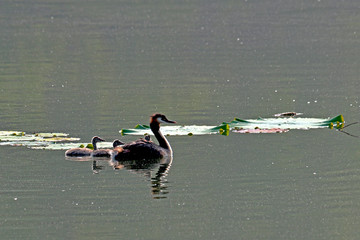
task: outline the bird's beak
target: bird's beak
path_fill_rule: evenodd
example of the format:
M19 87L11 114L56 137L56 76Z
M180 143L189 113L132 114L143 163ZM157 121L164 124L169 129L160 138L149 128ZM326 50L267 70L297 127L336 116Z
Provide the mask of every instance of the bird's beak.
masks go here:
M167 123L176 123L176 121L166 120Z

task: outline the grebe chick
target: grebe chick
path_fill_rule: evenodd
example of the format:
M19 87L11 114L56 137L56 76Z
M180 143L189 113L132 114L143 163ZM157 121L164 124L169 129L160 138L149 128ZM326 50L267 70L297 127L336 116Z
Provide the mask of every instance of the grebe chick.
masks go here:
M159 143L159 146L153 142L147 137L144 139L140 139L136 141L126 144L120 147L117 147L114 151L114 159L119 161L124 160L134 160L155 159L162 158L168 156L172 156L172 150L170 145L166 138L163 135L160 130L160 123L177 123L174 121L168 120L165 115L157 113L158 114L153 114L150 118L150 128Z
M118 139L115 139L113 142L113 148L114 148L120 145L122 145L126 144Z
M112 150L110 149L97 149L92 152L92 157L101 157L110 158L112 153ZM117 139L116 138L113 142L113 146L114 150L117 146L121 145L124 145L124 143Z
M74 148L70 149L65 152L65 156L74 157L90 156L92 154L93 150L92 150L88 148ZM94 148L94 152L96 149L97 151L97 142L101 142L104 141L103 139L97 136L94 136L92 139L92 144Z

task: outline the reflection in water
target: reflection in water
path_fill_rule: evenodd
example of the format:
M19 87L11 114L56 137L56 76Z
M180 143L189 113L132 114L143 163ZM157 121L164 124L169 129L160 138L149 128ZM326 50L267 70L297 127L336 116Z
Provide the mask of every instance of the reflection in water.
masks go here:
M167 183L168 183L166 178L170 169L172 163L173 157L169 156L170 157L166 157L159 159L149 159L138 161L140 160L124 161L119 161L113 160L110 162L116 170L125 169L134 173L142 175L149 179L151 183L151 192L154 199L159 199L166 198L165 195L169 193ZM155 175L153 177L152 175L155 171Z
M166 198L166 196L169 192L166 178L170 169L172 162L173 158L174 157L170 156L165 158L157 159L136 160L118 161L113 159L109 160L109 158L96 158L96 160L91 157L66 157L65 160L76 161L87 161L92 162L91 168L94 174L99 174L106 167L100 163L108 162L109 165L113 167L114 170L120 170L124 169L133 173L141 175L145 177L150 181L151 185L151 193L154 199L161 199Z
M98 167L97 162L96 160L93 160L92 169L94 174L98 174L100 171L101 170L103 169L103 166L99 165Z
M168 186L165 184L169 182L167 182L166 177L171 165L167 164L161 164L155 176L156 177L151 178L152 190L153 198L158 199L162 198L166 198L166 196L161 196L169 193L168 190Z

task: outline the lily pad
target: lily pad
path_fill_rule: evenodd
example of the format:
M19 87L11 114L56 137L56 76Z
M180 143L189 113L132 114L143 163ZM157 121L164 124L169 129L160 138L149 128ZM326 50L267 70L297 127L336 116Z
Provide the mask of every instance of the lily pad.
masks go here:
M26 134L24 132L16 131L0 131L0 136L22 136Z
M200 126L196 125L182 126L162 126L161 130L164 135L187 135L191 136L193 135L216 134L228 135L230 131L238 132L234 130L246 129L248 133L262 133L276 131L271 129L283 129L277 132L286 132L285 130L297 129L308 130L306 129L325 128L342 128L344 125L344 119L342 115L339 115L331 119L329 118L275 118L243 119L236 118L230 122L224 122L217 126ZM152 134L149 126L139 124L133 129L121 129L120 132L123 135L143 135ZM261 129L257 131L249 131L255 129ZM269 130L271 131L264 131Z
M161 128L161 132L165 135L190 135L188 136L196 135L213 134L220 133L218 129L214 130L215 126L204 126L194 125L190 125L188 126L162 126ZM148 135L152 134L152 132L149 126L139 124L133 129L121 129L120 132L123 135Z
M254 128L269 129L275 128L290 129L304 129L302 130L321 128L330 128L333 126L337 126L337 128L343 127L344 119L342 115L339 115L331 119L311 118L261 118L254 120L244 120L236 118L232 122L228 123L231 129L239 127L250 129Z
M34 135L38 137L49 138L57 138L66 137L70 134L64 133L35 133Z
M81 138L68 137L69 134L65 133L36 133L28 134L24 132L20 131L0 131L0 145L17 146L25 146L31 148L39 148L58 149L58 146L54 145L55 143L62 142L70 142L79 141ZM78 142L73 144L78 146L79 146ZM70 147L66 147L67 149Z
M45 138L39 139L39 141L48 142L64 142L75 141L79 141L80 139L81 138L65 137L53 137L51 138Z
M233 132L240 133L284 133L289 131L289 129L274 128L270 129L263 129L257 128L255 129L243 129L233 130Z
M78 143L51 143L44 145L26 146L32 149L36 149L51 150L68 150L68 149L80 147L80 144Z
M28 147L32 149L60 150L67 150L73 148L85 148L93 149L93 145L90 143L77 143L69 142L65 143L53 142L43 142L42 144L40 143L37 145L25 145ZM99 149L104 148L112 148L112 142L100 142L102 143L98 143L97 146ZM0 144L1 146L1 142Z

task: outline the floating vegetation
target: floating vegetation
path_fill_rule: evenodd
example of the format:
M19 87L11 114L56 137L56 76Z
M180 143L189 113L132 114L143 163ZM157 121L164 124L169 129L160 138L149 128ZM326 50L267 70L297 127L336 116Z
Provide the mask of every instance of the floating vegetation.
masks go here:
M78 138L70 137L65 133L38 133L28 134L24 132L16 131L0 131L0 145L20 146L24 146L35 149L40 148L58 149L60 145L61 146L72 146L75 144L70 142L77 141L81 140ZM63 144L56 144L61 142ZM76 144L77 146L80 144Z
M323 128L330 128L334 127L339 128L343 127L344 123L344 119L342 115L339 115L331 119L311 118L262 118L245 120L237 118L235 118L232 122L228 123L224 123L221 125L229 125L229 128L232 130L236 128L251 129L257 129L255 128L264 129L272 129L276 128L287 129L291 130L292 129L298 129L303 130Z
M78 138L68 137L68 134L62 133L40 133L28 134L24 132L10 131L0 131L0 142L14 142L12 141L19 142L35 141L44 142L58 142L73 141L77 141L80 139Z
M93 145L90 143L79 143L80 138L71 137L66 133L35 133L29 134L24 132L18 131L0 131L0 146L24 146L33 149L61 150L66 150L72 148L84 147L88 148L93 149ZM112 142L102 142L98 144L99 148L112 148Z
M0 131L0 137L3 136L24 136L25 134L24 132L16 131Z
M283 133L293 129L299 129L304 130L320 128L334 128L341 129L344 125L344 119L342 115L339 115L331 119L329 118L325 119L319 118L293 118L293 112L285 113L282 118L266 118L250 119L246 120L237 118L230 122L224 122L217 126L199 126L195 125L185 126L163 126L161 129L164 135L187 135L191 136L195 135L214 134L228 135L229 132L242 133ZM120 132L123 135L142 135L151 134L150 126L137 124L134 129L121 129ZM284 117L287 115L291 117Z
M214 134L219 133L218 129L214 130L215 126L206 126L191 125L187 126L162 126L161 128L161 132L165 135L187 135L191 136L195 135ZM121 129L120 132L123 135L148 135L152 134L150 127L146 125L143 125L137 124L134 129Z
M233 130L233 132L240 133L284 133L289 131L289 129L274 128L270 129L264 129L256 128L254 129L237 129Z
M55 150L67 150L73 148L86 148L93 149L93 145L90 143L75 143L71 142L61 143L53 142L51 143L46 144L40 145L42 144L31 146L28 145L26 146L32 149ZM98 148L112 148L112 142L102 142L97 144ZM1 142L0 144L1 146Z
M293 112L287 113L283 113L281 117L250 119L245 120L237 118L230 122L224 122L217 126L200 126L196 125L182 126L163 126L161 129L163 134L172 136L177 135L185 135L192 136L197 135L214 134L229 135L230 132L237 133L284 133L294 129L300 129L304 130L320 128L326 128L335 129L351 136L355 136L342 130L356 123L345 126L343 116L339 115L331 119L313 118L294 118ZM23 146L33 149L66 150L71 148L84 147L93 149L92 143L79 143L80 138L70 137L65 133L34 133L30 134L20 131L0 131L0 145ZM148 135L152 134L149 126L139 124L133 129L121 129L120 132L123 135ZM112 148L112 142L100 142L98 148Z

